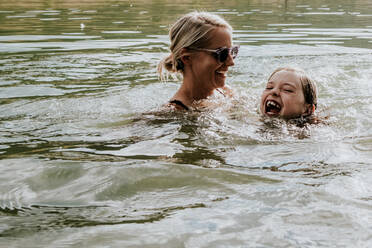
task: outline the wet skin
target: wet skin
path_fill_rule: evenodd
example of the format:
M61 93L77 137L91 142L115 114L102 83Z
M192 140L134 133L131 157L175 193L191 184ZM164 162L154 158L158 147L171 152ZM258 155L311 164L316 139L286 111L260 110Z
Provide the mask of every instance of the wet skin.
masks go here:
M189 76L193 81L195 85L197 85L199 90L210 93L217 88L221 88L225 86L226 75L229 67L234 65L234 61L231 55L229 55L226 61L222 63L215 58L211 52L203 51L193 51L190 55L190 60L189 66L184 76L187 77ZM224 28L218 28L213 30L211 34L213 37L213 41L207 49L211 49L214 50L223 47L232 47L232 39L231 30Z
M261 98L260 109L263 114L270 117L279 117L287 119L299 117L304 114L308 112L309 108L309 104L306 104L299 76L295 72L287 71L283 70L276 73L270 78L267 84L265 89L262 94Z

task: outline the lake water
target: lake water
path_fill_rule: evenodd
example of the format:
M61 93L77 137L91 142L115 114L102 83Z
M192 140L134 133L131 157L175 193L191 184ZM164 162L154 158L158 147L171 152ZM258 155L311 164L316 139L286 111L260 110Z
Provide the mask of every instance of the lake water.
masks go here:
M48 0L16 1L0 0L0 247L342 247L372 247L372 2L367 0L295 1L274 0L190 1L122 1L116 0L52 1ZM162 57L167 55L169 43L167 34L170 25L181 15L195 9L211 11L224 17L234 28L234 43L240 44L241 51L226 80L236 94L231 100L217 95L210 100L216 108L186 113L162 112L161 107L175 92L181 83L176 81L160 82L156 73L156 65ZM268 76L276 68L285 65L300 66L317 81L319 90L318 113L325 120L323 124L300 128L287 123L262 119L258 111L258 101Z

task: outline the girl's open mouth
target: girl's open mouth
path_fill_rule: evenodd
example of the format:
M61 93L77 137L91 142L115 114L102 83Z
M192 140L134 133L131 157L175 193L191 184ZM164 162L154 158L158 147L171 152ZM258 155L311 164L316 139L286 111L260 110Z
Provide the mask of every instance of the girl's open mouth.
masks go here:
M272 116L279 115L280 112L282 107L281 108L280 104L275 101L271 100L267 100L269 101L266 101L265 108L265 114L270 115L268 116Z

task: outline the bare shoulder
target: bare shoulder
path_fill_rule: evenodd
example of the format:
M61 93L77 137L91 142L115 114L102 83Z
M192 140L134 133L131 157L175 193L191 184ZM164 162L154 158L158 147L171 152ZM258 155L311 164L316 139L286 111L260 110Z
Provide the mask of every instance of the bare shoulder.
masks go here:
M189 110L189 107L187 106L182 102L178 100L173 100L169 102L164 106L168 106L166 107L172 110L182 110L186 111Z

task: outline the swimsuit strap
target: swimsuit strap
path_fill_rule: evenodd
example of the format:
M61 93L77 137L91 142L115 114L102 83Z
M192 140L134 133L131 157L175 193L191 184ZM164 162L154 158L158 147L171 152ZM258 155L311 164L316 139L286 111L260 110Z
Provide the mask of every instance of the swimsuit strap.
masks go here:
M189 110L189 108L184 104L180 101L178 100L173 100L171 101L170 102L170 103L178 105L182 107L186 110Z

